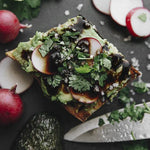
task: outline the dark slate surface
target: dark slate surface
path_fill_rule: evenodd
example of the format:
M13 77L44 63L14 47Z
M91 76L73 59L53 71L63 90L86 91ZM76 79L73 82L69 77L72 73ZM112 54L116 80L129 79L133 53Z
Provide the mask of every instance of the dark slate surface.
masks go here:
M80 14L87 18L90 21L97 26L97 28L100 34L109 41L113 43L127 58L129 61L133 57L139 58L140 65L140 69L143 73L143 80L146 82L150 82L150 71L147 71L146 66L150 61L147 57L147 54L150 54L150 49L145 45L145 41L150 43L150 39L136 39L134 38L130 41L124 43L124 38L126 38L129 34L126 28L120 26L113 21L110 16L103 15L94 8L92 4L91 0L48 0L43 2L39 16L35 18L30 21L25 20L23 23L28 23L33 25L33 27L29 29L24 30L24 32L20 33L16 40L6 45L0 45L0 61L5 57L5 51L15 48L20 41L26 41L35 34L36 31L46 31L51 28L58 25L59 23L63 23L69 18L76 16ZM20 120L11 126L6 128L0 127L0 150L11 150L11 147L15 138L29 117L33 114L43 111L55 112L55 113L61 120L64 133L68 131L71 128L80 123L80 122L65 111L61 105L54 103L49 102L49 100L44 97L36 81L35 81L31 88L25 92L21 94L22 99L24 104L24 111L22 116ZM101 149L106 150L118 150L122 149L122 145L124 143L94 144L76 143L63 141L64 150L97 150ZM93 115L90 118L97 116L116 109L122 106L116 101L110 105L105 105L98 111ZM148 95L143 95L141 96L137 95L136 98L137 103L141 102L141 98L142 99L150 100ZM144 0L144 6L150 9L150 0ZM76 8L79 3L83 3L83 9L79 12ZM65 10L70 10L70 15L65 17L64 12ZM100 23L100 21L104 21L105 25L103 27ZM134 50L134 54L129 53Z

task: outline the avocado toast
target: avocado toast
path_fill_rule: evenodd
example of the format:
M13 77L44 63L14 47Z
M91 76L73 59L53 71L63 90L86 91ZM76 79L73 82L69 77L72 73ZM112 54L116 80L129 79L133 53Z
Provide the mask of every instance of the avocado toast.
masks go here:
M122 88L127 85L128 82L136 78L140 73L125 59L123 54L119 52L115 46L107 41L100 36L94 26L83 17L82 16L78 16L68 20L67 22L44 33L36 32L35 36L27 42L23 42L19 43L18 47L15 49L6 53L6 55L19 62L21 66L26 72L30 73L38 80L44 95L48 97L51 101L58 101L64 105L65 109L78 119L84 121L90 116L104 104L108 101L113 101L113 99Z

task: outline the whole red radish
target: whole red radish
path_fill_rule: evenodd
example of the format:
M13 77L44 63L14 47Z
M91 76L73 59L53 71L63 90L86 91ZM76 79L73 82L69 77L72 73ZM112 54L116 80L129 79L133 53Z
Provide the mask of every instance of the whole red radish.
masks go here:
M9 125L9 124L14 122L18 119L19 119L22 113L23 108L23 104L19 95L14 93L16 92L15 91L16 87L14 87L14 88L10 90L8 89L0 89L0 125Z
M6 10L0 10L0 43L7 43L15 39L16 38L18 34L20 29L22 28L26 28L28 26L19 23L19 21L15 14L10 11Z

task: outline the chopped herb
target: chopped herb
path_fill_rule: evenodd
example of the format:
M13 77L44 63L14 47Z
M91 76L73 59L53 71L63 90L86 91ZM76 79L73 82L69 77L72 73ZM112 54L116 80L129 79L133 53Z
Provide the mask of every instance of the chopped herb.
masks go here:
M109 59L105 58L103 59L102 60L103 66L109 70L111 67L111 61Z
M134 141L134 142L127 144L128 143L123 144L123 150L149 150L147 142L143 141Z
M60 75L56 75L52 77L50 76L47 77L47 82L50 86L54 87L54 88L59 86L62 80L62 77Z
M103 126L105 123L103 119L101 118L100 117L98 125L101 126Z
M104 71L104 67L105 68L109 70L111 67L111 61L110 61L108 56L106 55L108 54L102 53L94 57L94 66L92 66L96 69L98 70L96 71ZM102 67L99 67L100 66Z
M32 0L27 0L25 1L29 3L28 4L32 7L30 8L37 8L35 7L40 6L41 2L41 0L37 0L31 1ZM24 1L25 0L23 0L23 1Z
M132 86L135 87L135 91L138 93L144 93L149 91L148 86L147 88L146 83L142 82L134 82L133 81Z
M80 32L76 32L66 31L63 35L62 37L70 37L74 39L76 39L80 34Z
M62 36L62 38L66 46L70 45L70 38L75 39L77 39L80 33L81 32L76 32L66 31Z
M109 122L113 124L115 122L120 122L118 121L123 120L127 118L128 117L133 121L141 121L143 119L144 115L144 113L147 111L144 111L148 109L144 107L135 106L135 105L134 103L130 105L125 107L123 111L121 112L118 111L118 110L111 112L111 113L108 118Z
M100 75L99 73L95 72L91 72L91 78L95 80L95 81L99 81Z
M147 18L146 14L144 13L140 14L138 17L142 22L146 22Z
M145 102L143 104L145 108L144 111L145 113L149 113L150 115L150 106L149 108Z
M78 91L81 92L87 91L90 90L91 86L92 87L91 83L82 76L78 75L73 75L69 77L69 86L73 88L73 89Z
M93 72L91 74L91 78L95 80L96 81L98 81L100 86L103 87L104 86L104 82L107 78L107 73L103 73Z
M122 89L119 93L119 95L118 99L124 104L126 104L130 102L129 92L130 92L128 87L126 87Z
M133 140L137 140L136 139L134 135L133 131L131 131L131 135Z
M17 1L13 0L1 0L0 5L0 10L5 9L9 10L16 14L16 15L20 21L21 21L25 19L33 19L31 18L35 17L39 14L40 8L41 0L23 0L21 1L17 0L19 1L15 0Z
M88 53L84 53L79 51L77 53L77 58L80 60L84 60L91 59L89 54Z
M107 73L103 73L105 74L101 74L98 81L99 81L99 84L102 88L104 86L104 82L107 78Z
M91 67L87 64L83 65L85 66L76 67L75 69L78 73L85 74L90 72L91 71Z
M118 110L116 110L112 112L111 113L108 118L108 121L113 124L115 123L113 122L119 122L120 120L120 114Z
M126 116L129 116L132 121L139 121L143 119L144 115L144 107L135 106L134 102L133 104L130 105L125 107L123 114L124 113L128 115Z
M42 56L43 57L44 57L48 54L52 47L53 43L54 42L50 39L46 39L48 40L45 40L44 44L39 48L39 51Z

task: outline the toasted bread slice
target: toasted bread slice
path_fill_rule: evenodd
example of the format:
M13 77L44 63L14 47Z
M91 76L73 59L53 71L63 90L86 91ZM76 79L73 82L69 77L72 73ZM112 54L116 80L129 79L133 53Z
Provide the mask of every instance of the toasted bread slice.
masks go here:
M94 26L84 18L82 16L78 16L68 20L67 22L57 27L51 29L45 33L37 32L36 35L27 42L21 42L16 49L5 53L6 55L19 62L21 66L25 71L33 74L33 75L38 81L45 96L46 96L53 101L56 100L62 103L67 111L80 120L84 121L108 101L113 101L113 99L121 89L127 85L127 83L131 81L141 74L138 70L137 70L125 59L123 54L119 52L117 48L99 35ZM48 73L40 69L45 66L50 66L47 69ZM40 63L36 61L38 61L44 64L46 62L50 65L36 66L40 64ZM95 49L95 53L91 55L91 50Z

